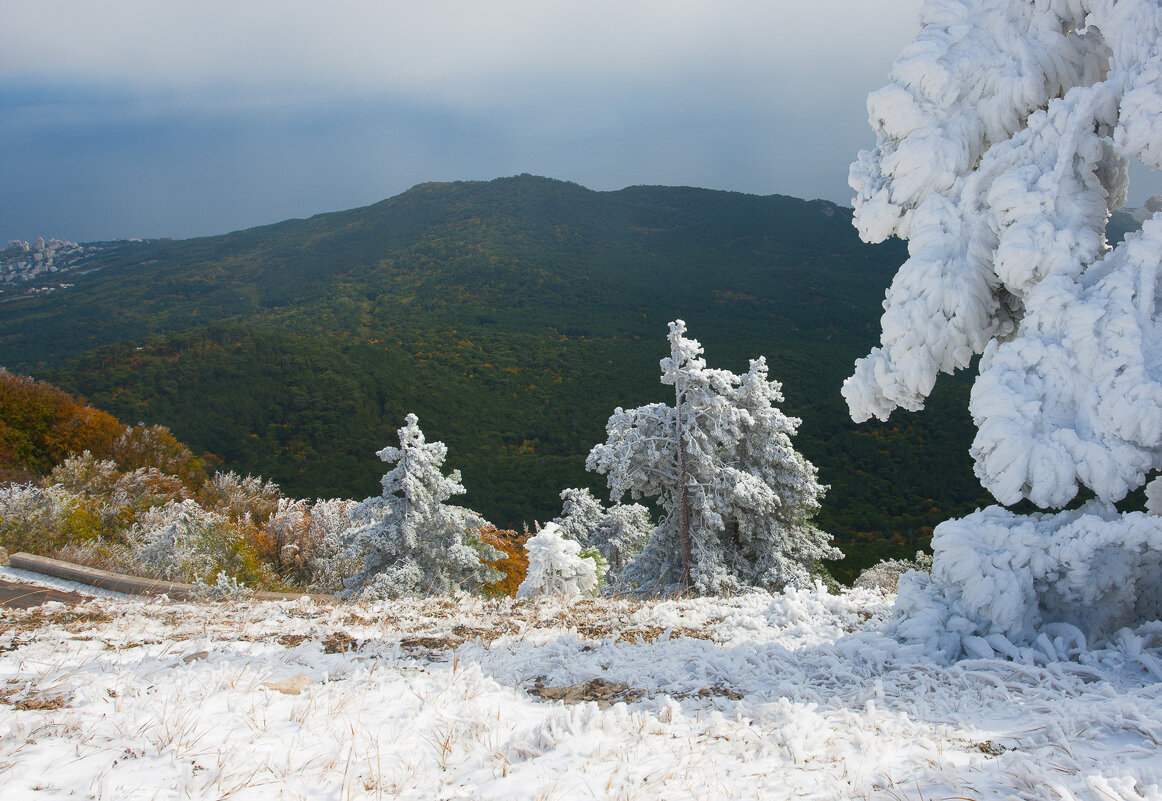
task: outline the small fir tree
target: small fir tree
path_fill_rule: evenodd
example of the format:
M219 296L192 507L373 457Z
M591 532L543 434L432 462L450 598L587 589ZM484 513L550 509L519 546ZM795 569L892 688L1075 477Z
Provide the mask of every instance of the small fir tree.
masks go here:
M661 361L662 383L675 387L675 405L653 404L629 410L617 409L607 424L607 441L593 448L586 463L589 469L605 474L615 501L625 494L656 497L665 514L643 551L631 561L622 578L646 592L680 592L724 593L752 586L773 590L806 585L821 571L820 560L842 557L829 543L831 537L811 523L825 489L816 480L816 470L790 443L800 421L784 415L775 405L783 400L779 383L769 379L765 359L752 360L746 376L706 367L699 342L685 337L686 327L680 319L670 324L671 355Z
M475 512L446 503L451 497L465 493L458 469L445 476L441 471L448 450L442 442L426 443L415 414L409 414L398 432L400 447L386 447L377 454L383 461L396 464L382 479L383 495L364 500L351 515L358 527L352 533L349 552L362 554L361 570L345 581L344 596L387 597L415 594L438 594L460 589L478 589L500 578L499 572L489 567L483 560L496 560L503 554L481 542L477 533L486 524Z
M629 561L642 551L654 528L647 509L639 504L617 504L607 509L585 488L571 488L561 492L560 496L564 502L561 516L552 521L561 528L563 536L578 543L584 548L594 548L608 565L608 582L616 584Z

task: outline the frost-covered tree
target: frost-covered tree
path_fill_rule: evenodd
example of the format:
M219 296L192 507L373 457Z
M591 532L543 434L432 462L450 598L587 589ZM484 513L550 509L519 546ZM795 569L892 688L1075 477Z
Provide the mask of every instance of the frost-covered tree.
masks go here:
M593 545L597 529L606 514L606 510L587 488L568 488L559 493L563 503L561 515L553 521L563 536L584 546Z
M809 584L821 560L841 556L829 543L830 537L811 523L825 489L816 480L816 469L791 446L799 421L783 414L775 404L783 402L780 383L769 379L764 358L753 360L745 376L706 367L699 342L685 337L686 326L680 319L669 326L670 355L661 361L662 383L674 387L674 406L658 403L627 410L618 408L607 423L607 441L592 449L586 467L605 475L615 501L624 495L656 497L665 514L642 553L633 559L622 577L647 592L671 592L690 589L705 593L731 592L748 586L776 590Z
M382 460L396 465L382 478L382 495L364 500L350 515L357 527L352 531L349 552L362 556L362 568L345 582L346 596L393 597L402 595L446 593L460 588L477 589L501 576L481 560L503 556L495 549L480 543L476 532L486 523L472 511L445 502L465 492L458 469L445 476L441 470L448 451L442 442L427 443L414 414L408 414L404 426L398 430L399 447L386 447L377 454Z
M969 408L979 429L971 450L983 485L1004 505L1026 498L1044 509L1062 508L1084 484L1097 498L1082 512L1024 518L993 508L936 529L932 598L952 599L946 617L974 621L959 634L1028 637L1043 623L1066 623L1098 638L1146 613L1137 601L1158 596L1160 575L1158 523L1123 520L1125 552L1087 564L1081 553L1112 548L1113 505L1162 465L1162 342L1158 310L1162 260L1162 221L1156 213L1115 248L1104 237L1108 215L1127 201L1129 160L1162 169L1162 9L1156 0L928 0L923 7L920 34L895 62L889 85L869 96L868 109L878 143L851 167L856 225L865 241L877 242L894 234L909 241L909 255L886 295L880 345L861 361L842 389L856 421L921 408L939 373L960 370L981 354ZM914 610L924 606L905 584L900 601ZM961 646L960 635L948 634L944 643L952 652ZM966 565L985 573L970 587Z
M579 543L565 537L561 528L556 523L550 523L526 541L525 548L528 554L528 569L525 578L519 586L515 595L520 598L548 595L571 597L591 595L597 592L604 567L604 561L595 550L584 551Z
M563 536L578 543L583 547L596 549L608 564L608 582L616 583L630 560L642 551L654 528L647 509L639 504L616 504L607 510L588 489L564 489L560 495L563 501L562 515L553 521L561 530Z

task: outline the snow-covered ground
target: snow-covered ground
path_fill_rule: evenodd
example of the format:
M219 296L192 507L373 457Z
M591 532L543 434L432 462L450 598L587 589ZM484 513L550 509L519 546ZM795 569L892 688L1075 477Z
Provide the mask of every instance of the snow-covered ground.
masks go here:
M0 791L3 798L198 799L686 799L1162 799L1162 685L1125 646L1086 654L1083 661L1030 664L978 659L950 665L884 634L892 599L867 590L837 596L811 592L658 602L440 599L332 606L303 601L192 604L107 596L71 608L56 604L3 612L0 622ZM26 577L4 568L0 578Z

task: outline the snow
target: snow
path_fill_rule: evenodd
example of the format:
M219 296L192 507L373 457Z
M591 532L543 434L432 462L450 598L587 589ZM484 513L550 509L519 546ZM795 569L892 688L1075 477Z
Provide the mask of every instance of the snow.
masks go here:
M940 373L965 369L976 354L983 354L971 408L979 430L973 449L981 482L1005 505L1026 497L1043 508L1060 508L1085 484L1105 501L1117 501L1162 463L1162 364L1154 356L1162 339L1154 309L1162 250L1162 221L1157 214L1112 251L1103 237L1107 214L1126 202L1129 158L1162 167L1162 10L1151 0L1044 0L929 0L924 7L921 34L898 58L889 86L869 97L869 113L878 143L852 166L857 226L865 239L875 242L894 234L909 240L909 256L885 297L881 345L859 363L844 388L854 419L886 418L894 408L920 409Z
M190 604L148 599L96 598L74 609L55 604L3 612L0 645L0 758L6 801L49 798L572 799L880 798L1162 799L1162 685L1140 659L1162 659L1160 643L1129 635L1073 660L1009 661L996 656L950 664L926 645L890 637L892 596L866 590L831 595L816 589L682 600L413 598L332 607L307 601ZM618 691L607 703L546 701L539 688L574 687L597 679Z

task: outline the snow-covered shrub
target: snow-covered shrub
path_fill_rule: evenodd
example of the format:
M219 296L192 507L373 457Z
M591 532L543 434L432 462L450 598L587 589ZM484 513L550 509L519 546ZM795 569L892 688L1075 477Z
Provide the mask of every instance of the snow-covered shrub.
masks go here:
M563 502L562 514L552 522L560 529L561 536L584 546L592 545L598 527L606 514L606 510L587 488L570 488L561 491L560 496Z
M489 566L501 573L501 578L486 585L483 589L484 594L494 597L508 596L513 598L527 574L528 564L528 553L524 546L530 535L527 529L522 533L509 530L500 530L488 523L478 531L481 543L494 548L502 554L500 558L486 560Z
M109 505L121 511L122 521L133 520L136 516L149 509L188 498L187 489L179 477L165 474L153 467L143 467L122 474L114 484L106 500Z
M194 595L204 600L219 601L244 601L254 596L254 591L236 579L227 575L224 571L219 571L214 584L209 584L199 579L195 584Z
M280 498L274 511L262 526L256 537L257 543L256 548L259 558L272 565L276 573L294 583L302 585L308 581L309 561L315 549L315 543L311 541L309 532L310 506L307 501Z
M33 484L0 485L0 543L11 553L23 551L45 555L50 555L69 543L91 542L97 540L104 530L99 508L95 508L84 497L73 493L62 486L39 487Z
M139 424L126 429L113 444L110 455L122 471L131 472L140 468L155 468L162 473L180 478L186 486L192 490L198 488L205 480L205 468L202 462L164 426Z
M1154 605L1131 604L1124 593L1158 592L1153 521L1134 515L1121 519L1110 508L1162 465L1162 324L1159 316L1162 268L1162 215L1155 209L1138 232L1111 248L1104 231L1110 213L1127 202L1131 158L1154 170L1162 169L1162 16L1156 0L931 0L924 5L917 42L900 53L887 86L868 97L869 114L878 142L851 166L856 225L866 242L896 235L909 241L909 256L886 295L880 346L859 362L842 389L855 421L922 407L939 374L966 368L981 355L969 406L978 430L971 452L982 484L1004 505L1027 499L1043 509L1063 508L1085 485L1101 503L1082 513L1017 518L993 508L940 527L929 593L907 588L925 581L904 579L898 603L925 630L938 617L954 639L962 629L1032 638L1038 626L1076 625L1090 637L1107 636L1113 621L1133 622L1117 609L1157 619ZM1097 558L1100 569L1083 569L1073 551Z
M241 529L226 516L203 508L194 500L189 499L155 508L144 514L129 534L135 557L141 569L149 575L164 579L190 583L206 579L221 572L254 585L269 583L273 578L259 563L250 546L251 529Z
M213 509L237 522L248 522L261 527L278 509L282 495L280 489L274 482L251 476L242 477L232 471L216 473L213 478L204 483L197 494L197 498L203 507Z
M905 638L925 640L954 657L961 649L980 654L983 646L967 638L981 638L1000 651L1004 643L1028 644L1047 631L1068 631L1086 645L1105 642L1118 630L1148 620L1162 620L1162 518L1140 512L1121 514L1111 505L1094 500L1077 510L1021 516L995 506L937 526L933 538L934 561L932 575L912 574L901 579L897 605L905 618L897 629Z
M114 461L97 459L87 450L81 454L68 457L53 468L49 477L49 483L61 486L75 494L102 495L107 496L112 494L114 486L121 477L122 472Z
M546 595L569 597L593 595L599 589L599 562L592 557L600 555L591 550L588 558L582 555L581 545L564 537L560 527L550 522L536 534L528 539L525 544L528 555L528 571L516 594L518 598Z
M816 481L816 468L792 447L791 438L801 421L785 416L774 404L782 402L781 384L769 379L765 358L753 359L745 376L706 367L699 342L685 337L686 326L680 319L669 325L670 356L661 361L662 383L675 387L675 405L653 404L629 410L617 409L607 424L607 441L592 448L586 468L605 474L615 501L624 495L656 497L665 514L646 545L623 572L622 579L642 592L669 593L692 589L704 593L726 593L753 586L777 591L789 586L809 587L822 571L820 560L842 556L829 542L831 537L812 523L825 489Z
M559 494L564 503L561 516L552 521L561 528L562 535L586 548L594 548L608 565L608 580L616 583L629 561L642 551L654 529L648 510L640 504L617 504L607 509L586 489L566 489Z
M363 559L359 571L344 582L344 596L373 598L420 594L442 594L458 589L479 589L501 576L482 560L499 558L502 553L480 542L477 532L486 522L471 510L445 503L451 497L465 493L458 469L445 476L441 471L448 450L442 442L426 443L415 415L410 413L398 434L400 447L386 447L377 454L383 461L396 464L382 479L382 495L364 500L351 512L354 526L346 553Z
M91 506L99 511L106 534L119 542L140 515L149 509L187 498L187 490L180 478L162 473L155 467L142 467L123 473L114 461L96 459L88 450L79 455L70 457L54 468L48 479L50 484L63 487L75 495L88 499Z
M922 552L918 552L913 560L901 559L890 559L881 561L863 571L852 584L857 588L880 590L889 593L897 592L899 578L906 573L913 571L930 572L932 567L932 558Z
M648 510L640 504L614 504L600 522L593 538L593 547L597 549L608 564L609 582L619 582L630 562L643 551L655 528Z
M306 586L313 592L338 593L343 587L343 581L358 572L361 558L347 554L352 511L358 504L354 501L340 499L318 500L311 505L306 502L283 499L263 530L264 539L277 549L277 562L280 567L280 574L295 586Z

